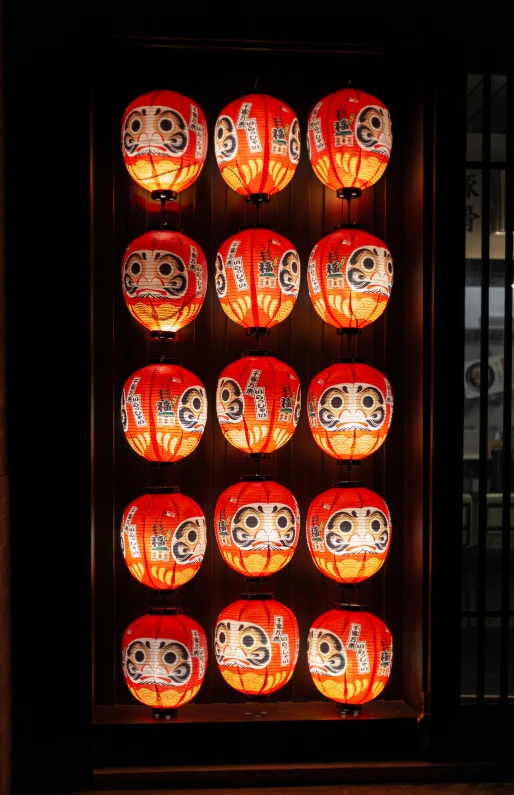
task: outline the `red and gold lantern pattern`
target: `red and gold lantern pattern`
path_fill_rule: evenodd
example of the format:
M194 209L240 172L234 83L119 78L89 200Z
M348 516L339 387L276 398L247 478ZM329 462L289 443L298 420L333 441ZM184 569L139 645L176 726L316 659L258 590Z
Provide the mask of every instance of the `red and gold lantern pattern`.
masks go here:
M325 237L313 247L308 264L308 284L310 298L315 310L322 320L337 328L348 329L360 329L376 320L385 310L390 296L393 279L393 264L390 252L380 239L364 231L349 228L337 230Z
M215 510L215 531L219 549L225 562L239 573L253 577L270 575L280 570L290 561L297 546L300 529L300 518L298 505L293 494L283 486L273 481L243 481L227 488L218 498Z
M388 506L380 496L366 487L354 487L332 488L317 496L309 507L306 526L308 546L313 560L317 567L323 574L340 583L359 583L376 573L384 563L390 547L392 527Z
M336 459L349 461L362 459L375 452L384 442L391 423L393 407L393 398L390 384L387 378L377 370L364 363L354 362L333 364L320 373L312 380L307 398L309 423L314 439L321 449Z
M136 183L149 191L164 190L183 191L196 180L205 162L208 138L206 120L203 112L196 102L175 91L164 90L151 92L138 97L129 104L123 116L121 131L121 142L124 161L130 175Z
M197 447L204 431L207 418L207 400L205 388L197 376L178 364L161 363L147 365L134 373L126 382L123 389L121 405L122 426L130 446L148 461L163 462L176 462L188 455Z
M258 193L272 195L285 187L293 177L300 155L300 132L298 120L291 108L281 101L266 94L249 94L232 102L222 110L216 122L214 141L216 158L222 177L232 189L245 196Z
M147 615L132 622L124 633L122 643L122 660L124 677L131 694L142 703L155 709L172 709L182 707L197 695L204 678L208 660L208 648L205 634L201 626L191 618L182 614Z
M310 628L307 647L308 664L313 681L319 691L325 696L339 703L356 705L366 703L377 697L385 687L391 671L392 659L392 636L386 625L378 618L367 612L348 609L333 609L320 616Z
M392 129L390 113L383 103L374 96L352 88L345 88L325 97L317 103L310 113L308 121L307 141L310 160L315 173L324 185L333 190L348 188L366 189L375 183L383 174L388 164L392 147Z
M217 295L225 312L231 320L246 328L254 327L269 328L284 320L290 313L296 301L300 283L300 260L297 252L287 238L271 230L255 228L243 230L225 241L217 253L215 279Z
M130 243L124 255L122 267L122 279L123 293L128 309L136 320L151 331L176 332L194 320L202 307L207 287L207 266L205 256L198 244L180 232L167 230L153 230L145 233Z
M175 589L191 580L200 567L204 557L206 546L206 521L202 509L194 500L180 493L162 493L146 494L131 502L124 511L121 526L121 546L125 561L129 570L134 577L148 587L160 590Z
M300 416L301 398L300 382L297 375L290 366L269 355L247 355L226 367L218 381L216 400L217 414L221 429L228 441L244 453L272 453L289 441L297 425Z
M247 695L266 695L274 692L285 685L292 676L298 656L299 646L299 632L296 618L289 608L271 598L265 599L242 599L233 603L222 611L218 618L215 630L215 655L221 673L225 681L233 688Z

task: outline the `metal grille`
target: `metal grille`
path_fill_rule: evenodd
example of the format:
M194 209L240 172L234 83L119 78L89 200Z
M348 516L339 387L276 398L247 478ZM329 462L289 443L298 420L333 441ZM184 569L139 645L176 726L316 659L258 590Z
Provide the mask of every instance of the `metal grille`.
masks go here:
M506 704L514 699L514 576L511 571L514 555L514 523L512 363L514 173L514 81L510 75L468 75L466 193L465 213L466 233L464 391L463 506L462 519L461 700L481 705L485 703Z

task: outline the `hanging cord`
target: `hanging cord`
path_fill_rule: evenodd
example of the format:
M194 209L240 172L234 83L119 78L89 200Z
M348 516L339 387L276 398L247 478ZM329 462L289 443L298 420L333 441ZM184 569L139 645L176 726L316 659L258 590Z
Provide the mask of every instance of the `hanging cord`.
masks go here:
M260 224L260 215L261 203L259 202L257 202L256 207L256 212L257 224Z
M260 474L260 459L256 458L255 461L256 471L255 473L258 477Z
M161 212L160 223L163 227L165 224L165 210L166 198L163 196L160 197L161 207Z
M350 196L347 200L348 207L347 214L347 223L350 223L350 218L351 202L351 198Z

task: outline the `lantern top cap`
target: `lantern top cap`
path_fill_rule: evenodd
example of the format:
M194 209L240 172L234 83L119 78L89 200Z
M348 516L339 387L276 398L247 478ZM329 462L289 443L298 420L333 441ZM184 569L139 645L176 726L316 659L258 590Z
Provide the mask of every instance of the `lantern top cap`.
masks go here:
M332 364L367 364L367 359L363 358L345 357L337 357L332 360Z
M365 487L365 481L336 481L331 484L333 488L360 488Z
M180 486L164 487L154 486L156 487L146 487L146 494L171 494L180 493Z
M274 595L271 593L240 593L240 598L243 600L250 600L257 601L255 600L261 601L259 600L265 601L274 600Z

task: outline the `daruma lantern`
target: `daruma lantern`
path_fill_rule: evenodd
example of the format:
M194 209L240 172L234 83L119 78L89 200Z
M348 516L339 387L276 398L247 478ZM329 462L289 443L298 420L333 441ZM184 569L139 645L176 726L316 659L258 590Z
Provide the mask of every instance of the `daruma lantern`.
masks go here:
M122 284L124 297L128 308L137 321L151 331L177 332L195 319L203 304L207 287L207 268L205 256L198 244L180 232L167 230L154 230L145 233L131 242L125 252L122 265Z
M216 406L218 419L222 432L230 443L245 453L272 453L289 441L297 425L300 416L301 398L300 383L298 377L291 367L266 352L253 351L226 367L218 381L216 396Z
M323 574L340 583L359 583L376 573L384 563L391 543L392 527L389 509L385 502L379 495L359 484L342 484L342 486L329 489L316 497L309 506L306 525L307 541L312 558L317 567Z
M247 695L266 695L274 692L286 684L292 676L298 656L299 646L299 633L297 621L291 610L271 597L253 599L248 594L248 598L242 598L224 609L218 618L215 629L214 647L216 659L223 678L233 688Z
M216 293L225 312L231 320L246 328L256 327L269 328L284 320L290 313L296 301L300 283L300 262L298 253L286 238L269 229L253 228L244 230L225 241L217 253L215 268Z
M186 189L196 180L204 164L207 151L207 127L204 113L196 102L175 91L164 90L151 92L138 97L129 104L122 118L121 137L122 153L127 170L136 183L150 191L172 190L178 193Z
M132 501L124 511L121 524L121 546L126 565L133 576L148 587L160 590L175 589L191 580L200 567L204 557L206 546L206 521L203 511L195 501L175 489L167 491L163 490L156 493L148 493Z
M365 231L347 226L326 236L313 247L308 264L308 285L310 298L315 310L322 320L339 329L361 329L376 320L385 310L390 296L393 279L393 262L389 250L381 240Z
M342 704L360 705L377 697L385 687L391 671L392 657L392 637L388 628L380 619L363 610L338 606L338 608L328 611L315 620L310 629L308 638L307 651L309 669L315 685L324 696Z
M316 104L309 115L307 137L308 151L313 170L324 185L333 190L353 188L363 190L374 184L383 174L388 164L392 147L392 129L390 113L382 101L371 95L353 88L345 88L325 97Z
M142 703L155 709L176 709L188 703L198 693L204 678L208 660L208 650L205 633L200 625L190 617L182 614L166 614L156 615L148 614L132 622L124 633L122 643L122 661L125 680L132 695Z
M322 371L312 380L307 398L309 423L314 439L321 449L336 459L349 461L363 459L377 450L384 442L391 423L393 407L393 398L390 384L387 378L377 370L367 365L363 359L344 359Z
M207 399L205 389L198 377L178 364L164 361L146 366L135 372L125 383L122 394L121 409L122 426L129 443L134 450L149 461L160 462L176 462L188 455L197 447L204 431L207 417Z
M236 571L247 576L253 577L270 575L280 570L290 561L297 546L300 528L300 518L298 505L294 496L288 489L272 480L263 478L259 480L253 479L246 480L229 487L218 498L215 510L215 531L219 549L225 562Z
M232 102L222 110L216 122L214 137L215 155L222 177L231 188L244 196L259 194L272 195L284 188L292 178L299 160L300 152L300 133L298 120L290 107L281 101L266 94L249 94Z

